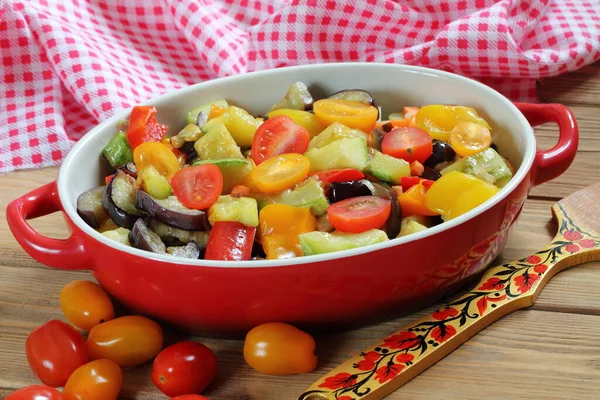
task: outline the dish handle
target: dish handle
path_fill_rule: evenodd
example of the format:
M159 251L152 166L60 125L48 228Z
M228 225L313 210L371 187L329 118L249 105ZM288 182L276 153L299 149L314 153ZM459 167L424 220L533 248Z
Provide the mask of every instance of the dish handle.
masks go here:
M91 261L87 255L80 236L73 234L65 240L49 238L40 234L33 229L27 220L36 218L62 210L55 180L26 194L10 203L7 208L6 214L9 227L15 238L24 250L32 257L39 262L54 268L71 270L90 269Z
M575 158L577 151L579 139L578 128L576 120L572 112L565 105L552 104L514 103L517 107L527 119L532 127L546 123L551 122L555 123L559 129L559 138L557 144L549 150L537 150L532 173L533 185L536 186L553 179L564 173L569 167Z

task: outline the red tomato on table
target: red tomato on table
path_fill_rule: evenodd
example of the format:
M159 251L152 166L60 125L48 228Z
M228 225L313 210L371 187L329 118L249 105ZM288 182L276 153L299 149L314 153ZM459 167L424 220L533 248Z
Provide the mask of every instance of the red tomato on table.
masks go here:
M170 346L164 349L154 360L152 371L152 380L156 387L168 396L179 396L187 394L193 394L201 392L214 380L217 374L217 359L214 353L207 347L199 343L191 341L185 341ZM200 395L199 399L204 399Z
M285 115L278 115L270 118L259 126L254 136L252 144L252 157L256 165L258 165L267 159L278 155L290 153L296 153L303 154L308 148L310 140L310 136L307 130L301 126L294 123L292 119Z
M18 390L8 395L4 400L63 400L63 396L60 392L55 389L48 386L40 385L34 385L32 386L26 387Z
M189 394L181 396L173 397L169 400L209 400L208 398L200 395L194 394Z
M88 356L86 344L82 335L70 325L58 320L51 320L33 331L26 340L26 356L33 373L46 385L55 387L64 386L73 371L88 362Z

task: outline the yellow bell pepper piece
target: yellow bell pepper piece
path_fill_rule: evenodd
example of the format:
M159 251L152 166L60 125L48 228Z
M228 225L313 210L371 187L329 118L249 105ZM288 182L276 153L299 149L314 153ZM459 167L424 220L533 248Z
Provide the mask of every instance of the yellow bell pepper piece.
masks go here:
M299 208L282 204L273 204L265 207L260 211L259 220L259 238L268 259L274 259L289 258L303 255L298 236L303 233L314 231L316 228L316 220L308 208Z

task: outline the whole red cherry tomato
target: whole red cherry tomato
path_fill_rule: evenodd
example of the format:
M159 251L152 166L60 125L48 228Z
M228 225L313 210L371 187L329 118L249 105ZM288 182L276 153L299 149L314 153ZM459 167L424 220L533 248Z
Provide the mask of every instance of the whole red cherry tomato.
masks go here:
M171 398L170 400L209 400L208 398L200 395L194 394L189 394L187 395L179 396Z
M186 394L200 393L214 380L217 374L217 359L214 353L207 347L199 343L191 341L185 341L170 346L164 349L154 360L152 372L152 381L160 390L168 396L178 396Z
M18 390L8 395L4 400L63 400L63 397L61 393L55 389L48 386L40 385L34 385L32 386L26 387Z
M73 371L88 362L88 355L85 341L81 334L68 324L58 320L51 320L33 331L26 340L26 356L33 373L46 385L56 387L64 385Z
M122 384L122 373L120 367L112 361L103 359L90 362L75 370L66 384L63 392L64 400L116 400L120 391Z

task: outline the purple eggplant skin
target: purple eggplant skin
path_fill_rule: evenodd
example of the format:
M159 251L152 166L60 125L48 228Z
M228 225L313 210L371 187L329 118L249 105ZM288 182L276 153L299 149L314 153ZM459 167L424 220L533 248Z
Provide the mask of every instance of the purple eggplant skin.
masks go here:
M118 226L131 229L141 214L136 209L134 204L130 204L131 197L135 195L131 192L137 190L136 186L135 179L122 171L119 170L111 180L104 193L102 204L104 208L110 217Z
M167 247L166 251L173 256L176 257L191 259L199 259L201 254L199 246L193 241L184 246L179 246Z
M168 197L167 199L161 200L155 198L142 190L137 190L136 203L137 208L145 212L158 221L170 226L184 230L191 231L202 231L209 230L211 226L206 212L200 210L190 209L184 206L173 196Z
M391 200L391 213L383 228L390 239L396 238L400 232L401 227L402 213L401 207L393 190L386 184L370 182L372 186L372 195Z
M454 150L449 143L442 141L434 140L432 154L424 161L423 165L427 167L434 168L440 163L445 162L449 162L454 161L456 154Z
M327 196L330 203L332 204L349 198L372 195L372 186L371 182L365 179L342 182L335 182L330 184L329 191Z
M155 253L162 254L166 254L166 246L156 233L149 229L143 218L139 218L134 224L129 236L129 240L132 246L137 248Z
M103 206L103 198L106 190L106 186L102 186L90 189L78 196L77 201L77 212L86 223L94 229L98 229L103 222L107 220L109 216Z
M133 162L129 162L119 168L122 171L136 179L137 179L138 175L138 172L136 167L134 163Z

